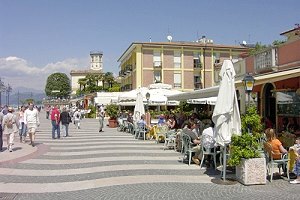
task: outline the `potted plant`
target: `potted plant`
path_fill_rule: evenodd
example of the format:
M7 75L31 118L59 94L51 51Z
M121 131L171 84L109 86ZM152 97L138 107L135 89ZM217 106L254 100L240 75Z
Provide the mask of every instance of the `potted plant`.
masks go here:
M118 113L118 106L115 104L110 104L106 106L106 113L109 117L109 127L112 128L116 128L118 125L117 121Z
M241 118L242 132L241 136L233 135L231 140L230 149L230 157L227 163L231 166L236 166L236 176L238 181L245 185L262 184L266 184L266 163L265 158L261 156L261 151L260 153L261 146L260 141L263 136L262 132L263 128L260 117L257 113L256 107L252 106L247 109L245 114Z

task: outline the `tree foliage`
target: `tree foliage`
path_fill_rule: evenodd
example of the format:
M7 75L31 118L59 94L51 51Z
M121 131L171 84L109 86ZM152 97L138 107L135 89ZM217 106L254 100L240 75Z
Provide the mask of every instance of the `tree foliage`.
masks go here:
M66 98L70 95L71 91L70 79L69 78L65 73L61 73L57 72L59 73L54 73L48 76L47 81L45 88L45 92L48 97Z
M79 95L92 93L101 91L102 90L110 92L120 91L120 84L119 84L115 81L115 77L114 77L112 72L106 72L108 73L96 74L87 74L86 77L82 78L78 80L78 84L80 85L80 89L76 91L76 94ZM98 84L101 83L103 84Z
M261 156L260 155L259 151L260 141L262 137L263 126L262 126L260 117L257 113L257 110L255 106L252 106L248 107L246 112L241 118L242 134L241 136L233 135L231 139L230 152L230 157L228 163L232 166L236 166L240 164L242 158L243 159L257 158ZM252 134L248 134L248 128L251 129Z

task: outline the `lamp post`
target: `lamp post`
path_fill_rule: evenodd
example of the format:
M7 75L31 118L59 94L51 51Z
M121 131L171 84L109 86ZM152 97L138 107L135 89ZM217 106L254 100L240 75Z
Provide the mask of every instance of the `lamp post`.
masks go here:
M147 108L146 106L147 113L149 110L149 105L150 93L148 91L146 94L147 104Z
M10 93L12 90L12 88L9 83L7 87L6 86L6 90L7 98L6 103L9 107L10 103L9 101Z
M255 80L253 76L248 73L249 74L246 74L243 80L244 85L245 89L245 91L248 95L248 108L250 105L250 93L252 92Z
M4 83L1 79L1 76L0 79L0 108L2 104L2 92L4 91L5 87Z
M201 40L200 38L200 43L204 44L203 53L203 88L207 87L205 85L205 78L206 80L205 76L205 72L206 68L205 59L206 48L207 44L212 44L213 42L214 41L205 37L207 36L202 36Z

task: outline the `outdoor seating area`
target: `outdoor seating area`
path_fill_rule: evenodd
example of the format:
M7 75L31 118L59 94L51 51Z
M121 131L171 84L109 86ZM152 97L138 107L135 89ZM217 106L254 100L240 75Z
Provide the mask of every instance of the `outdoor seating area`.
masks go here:
M127 118L123 119L119 124L119 130L124 132L131 133L135 139L150 140L158 144L162 144L162 150L174 150L181 153L181 162L189 165L194 164L199 165L200 170L207 170L211 168L221 175L224 181L226 178L227 167L232 166L236 167L236 179L245 185L258 184L266 184L267 177L271 182L279 177L290 181L290 173L296 173L291 166L295 166L298 161L299 147L295 148L296 140L296 136L283 132L279 134L273 129L262 125L262 119L257 113L257 107L248 105L246 112L242 119L239 111L234 83L234 70L231 61L224 61L220 74L223 77L219 87L218 97L188 100L192 105L196 103L203 104L199 112L184 113L171 111L166 114L162 113L151 116L148 105L144 106L144 95L149 101L149 94L143 94L143 90L136 90L135 105L133 113L129 113ZM230 76L226 75L225 71L231 71ZM248 172L239 171L242 170L248 170ZM254 172L259 169L261 172ZM289 127L287 122L285 127ZM232 138L235 138L232 143ZM249 160L249 162L243 162Z
M125 119L119 121L121 123L117 131L123 132L126 134L132 134L133 137L138 140L146 140L153 141L153 144L161 144L161 149L164 151L169 150L173 150L181 154L180 158L181 158L180 162L189 165L194 164L199 165L199 169L204 170L215 170L215 173L220 174L220 177L224 175L223 170L224 159L223 155L224 147L208 141L214 141L213 137L207 135L202 132L196 140L202 141L196 145L194 136L191 136L188 127L181 129L176 129L170 130L167 125L153 125L152 127L142 126L135 123L130 123ZM295 165L296 158L299 147L296 145L291 146L288 153L284 154L280 153L280 159L274 158L277 153L272 149L272 145L265 140L260 140L259 142L262 148L260 156L266 160L265 165L266 171L265 178L271 182L279 178L290 181L293 170L290 165ZM227 161L225 162L228 168L228 161L230 158L230 146L228 144L225 156ZM198 162L194 155L197 154ZM266 138L266 137L263 133L263 137ZM196 131L194 131L194 132L196 136Z

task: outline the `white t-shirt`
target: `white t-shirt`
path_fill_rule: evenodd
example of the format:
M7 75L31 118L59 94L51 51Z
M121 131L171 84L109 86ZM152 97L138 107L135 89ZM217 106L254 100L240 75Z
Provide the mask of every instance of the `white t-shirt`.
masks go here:
M215 145L215 141L213 137L214 133L214 129L211 127L204 129L202 133L202 143L205 148L213 148Z
M30 110L31 109L26 109L24 113L24 123L27 124L34 124L39 125L40 121L39 123L38 111L36 109Z
M81 112L77 111L72 115L74 116L74 120L79 121L81 118Z

